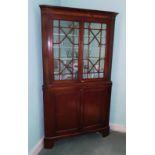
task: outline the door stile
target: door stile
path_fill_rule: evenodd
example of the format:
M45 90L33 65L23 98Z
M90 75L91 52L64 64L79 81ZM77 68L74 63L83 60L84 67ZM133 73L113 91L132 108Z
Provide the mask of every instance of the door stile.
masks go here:
M80 22L80 26L79 41L79 57L78 61L79 69L78 78L80 82L82 81L83 69L83 60L82 62L83 56L83 44L84 38L83 40L84 30L84 22L82 21Z
M83 90L81 87L80 92L80 97L79 110L79 130L80 132L83 126Z
M84 36L83 38L84 34L84 21L82 20L80 21L80 25L79 40L79 60L78 58L79 70L78 79L80 83L82 82L83 70L83 48ZM83 88L81 85L80 90L80 100L79 111L80 109L79 116L79 131L82 129L83 125Z

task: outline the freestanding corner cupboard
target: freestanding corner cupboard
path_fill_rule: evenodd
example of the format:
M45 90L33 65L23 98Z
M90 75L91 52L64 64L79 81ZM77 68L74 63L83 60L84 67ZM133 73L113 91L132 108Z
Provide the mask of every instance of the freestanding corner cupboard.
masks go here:
M43 72L44 82L43 86L44 104L44 117L45 129L44 148L51 148L56 140L66 137L91 132L95 132L99 131L103 136L107 136L109 133L109 116L111 92L112 83L111 80L111 76L112 54L113 46L114 24L117 13L112 12L92 10L62 7L54 6L40 5L42 21L42 42L43 64Z

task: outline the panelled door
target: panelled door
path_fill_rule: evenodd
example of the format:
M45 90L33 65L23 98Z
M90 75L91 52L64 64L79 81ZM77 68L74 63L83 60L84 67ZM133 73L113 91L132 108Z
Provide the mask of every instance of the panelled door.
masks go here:
M109 117L108 114L110 102L110 96L108 95L108 91L111 91L111 85L110 87L96 88L85 88L83 91L82 101L83 101L82 105L82 109L83 109L81 114L82 118L82 125L83 129L93 129L105 126L107 125Z
M67 88L59 89L59 88L52 91L53 93L54 110L55 123L55 127L56 133L63 133L69 131L77 131L79 128L80 109L80 92L78 88Z

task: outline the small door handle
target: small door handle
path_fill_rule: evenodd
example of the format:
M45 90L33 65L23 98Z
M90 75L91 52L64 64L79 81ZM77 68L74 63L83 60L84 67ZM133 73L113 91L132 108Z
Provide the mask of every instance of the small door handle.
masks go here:
M84 80L81 80L81 83L84 83Z

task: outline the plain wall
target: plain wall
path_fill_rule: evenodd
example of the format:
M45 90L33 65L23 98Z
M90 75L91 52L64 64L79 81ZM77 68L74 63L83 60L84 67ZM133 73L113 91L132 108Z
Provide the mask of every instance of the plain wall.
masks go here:
M116 18L115 30L114 47L113 53L112 74L112 80L113 84L112 91L111 104L110 119L110 123L115 124L124 125L125 127L126 121L126 24L126 1L124 0L61 0L61 6L75 7L80 8L84 8L100 10L111 11L118 12L119 14Z
M43 136L44 135L43 120L43 104L42 85L43 81L42 68L42 56L41 52L42 47L41 42L41 16L40 11L39 4L45 4L58 5L60 1L56 0L29 0L28 3L28 54L28 152L30 152L33 148Z

